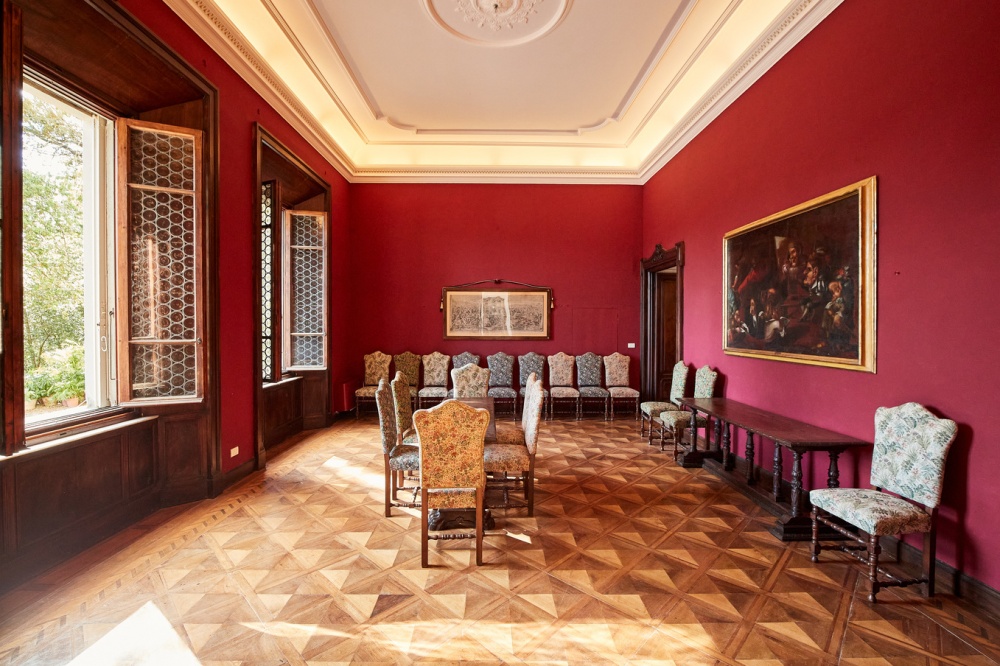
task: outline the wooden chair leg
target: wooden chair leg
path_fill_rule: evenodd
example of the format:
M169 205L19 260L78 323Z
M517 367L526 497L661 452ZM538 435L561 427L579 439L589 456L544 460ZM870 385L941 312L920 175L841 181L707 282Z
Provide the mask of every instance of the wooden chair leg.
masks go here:
M527 505L527 514L530 518L533 516L534 494L534 461L532 457L524 484L525 482L525 497Z
M421 564L422 568L428 568L428 544L429 540L428 531L428 509L427 490L423 487L421 490Z
M880 588L878 577L878 561L881 550L878 535L869 535L868 544L868 554L869 558L868 565L868 574L871 585L871 590L867 600L872 603L876 603L876 596Z
M640 420L640 408L639 397L635 398L635 418L637 421ZM641 431L640 434L641 436Z
M818 522L819 509L814 507L811 513L812 530L811 533L811 561L814 563L818 563L820 554L822 547L819 541L819 520Z
M924 534L923 553L923 575L926 581L924 585L925 597L934 597L936 558L936 526L932 524L931 530Z
M482 566L483 562L483 520L484 498L484 488L478 488L476 494L476 520L475 535L476 547L476 566Z
M386 453L384 456L385 470L385 517L391 517L391 513L392 485L393 472L390 470L389 461L389 457Z

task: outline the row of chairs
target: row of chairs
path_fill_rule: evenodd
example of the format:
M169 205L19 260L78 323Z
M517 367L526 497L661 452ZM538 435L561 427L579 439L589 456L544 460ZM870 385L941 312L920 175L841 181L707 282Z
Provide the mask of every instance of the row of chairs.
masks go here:
M500 351L487 357L487 368L479 367L480 356L467 352L450 357L440 352L420 356L409 351L391 357L383 352L375 352L364 356L365 370L364 385L356 391L356 416L360 415L361 405L374 402L375 392L380 379L389 377L390 361L407 380L412 403L417 408L455 396L457 391L467 390L459 384L468 384L472 392L485 385L485 395L493 397L496 403L509 405L512 418L516 419L519 401L524 404L527 379L533 373L542 381L546 360L549 368L549 389L543 389L544 402L548 407L548 415L552 418L555 402L572 401L577 419L581 417L585 401L599 401L603 404L605 420L614 418L615 401L627 401L634 404L635 418L639 418L639 392L630 386L630 358L618 352L603 357L591 352L574 357L562 352L547 357L531 352L517 357L520 389L515 391L513 380L513 356ZM449 365L451 365L452 388L448 389ZM423 385L419 384L421 362L423 367ZM470 365L479 370L465 370ZM574 367L576 371L576 380L574 384Z

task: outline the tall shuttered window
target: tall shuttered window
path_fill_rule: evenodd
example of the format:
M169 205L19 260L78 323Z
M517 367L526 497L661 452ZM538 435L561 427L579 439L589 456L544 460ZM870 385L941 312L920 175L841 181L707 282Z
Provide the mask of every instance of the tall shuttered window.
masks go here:
M326 256L325 237L326 217L325 213L289 210L284 213L283 238L284 258L283 349L284 363L288 369L319 369L326 367L326 279Z
M261 185L261 329L261 349L262 377L264 382L274 382L280 380L280 369L277 362L277 355L280 348L277 339L278 324L276 315L275 280L277 267L275 245L276 240L280 235L277 203L279 199L277 181L268 181Z
M201 133L195 130L124 119L118 122L119 213L118 218L119 278L118 282L119 402L174 402L201 399L203 391L204 346L202 336L201 259L201 212L202 206Z

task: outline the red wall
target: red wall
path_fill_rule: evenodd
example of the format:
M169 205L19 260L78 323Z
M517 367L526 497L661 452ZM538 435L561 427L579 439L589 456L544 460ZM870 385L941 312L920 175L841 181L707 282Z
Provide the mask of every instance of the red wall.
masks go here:
M501 350L516 356L532 350L542 354L595 352L604 356L616 350L633 357L634 386L638 384L639 274L641 195L640 187L536 185L354 185L351 194L351 236L353 285L356 293L352 327L357 381L363 377L362 355L377 349L392 354L408 350L423 354L436 350L451 355L467 350L484 356ZM547 341L443 341L441 287L497 278L553 287L552 339Z
M348 187L346 181L245 82L160 0L122 0L121 4L193 67L201 72L219 91L220 123L220 153L218 238L220 243L217 281L219 292L221 413L220 417L222 469L228 471L253 458L254 448L253 395L253 334L255 320L253 280L253 225L256 218L252 209L254 184L253 157L254 146L253 125L258 121L332 186L331 236L331 284L344 284L347 280L347 203ZM333 289L331 295L331 336L334 350L342 350L346 344L347 292L341 289ZM342 383L348 359L341 353L334 353L331 363L332 382ZM233 447L239 447L239 454L231 459L227 453Z
M875 407L917 401L960 424L960 435L948 459L938 556L994 588L1000 588L1000 533L997 529L1000 410L994 405L998 390L1000 312L989 270L995 263L1000 242L1000 207L996 204L1000 174L1000 80L996 36L1000 23L1000 2L845 2L661 171L644 188L643 254L648 255L656 243L685 242L685 360L718 367L725 378L726 396L871 441ZM727 356L722 353L722 237L725 232L871 175L878 176L877 375ZM843 482L868 482L868 457L842 464ZM826 460L815 460L811 487L822 486Z

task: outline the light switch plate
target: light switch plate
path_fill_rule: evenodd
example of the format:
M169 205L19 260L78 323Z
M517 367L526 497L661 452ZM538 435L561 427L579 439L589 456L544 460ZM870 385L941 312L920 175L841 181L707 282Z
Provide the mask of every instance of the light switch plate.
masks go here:
M234 447L230 449L230 457L236 457L239 453L239 447Z
M627 344L627 348L632 349L633 349L636 347L636 343L632 342L628 343Z

